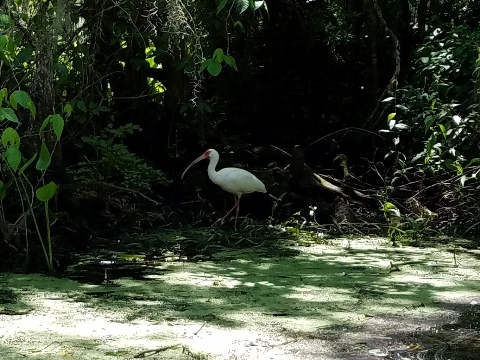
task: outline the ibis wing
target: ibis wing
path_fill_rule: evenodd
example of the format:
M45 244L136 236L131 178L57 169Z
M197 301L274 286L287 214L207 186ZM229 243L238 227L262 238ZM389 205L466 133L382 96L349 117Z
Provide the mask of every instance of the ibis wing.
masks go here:
M256 177L251 173L245 170L237 168L224 168L217 172L216 179L212 179L213 183L214 182L226 191L239 195L246 194L254 192L266 192L265 185Z

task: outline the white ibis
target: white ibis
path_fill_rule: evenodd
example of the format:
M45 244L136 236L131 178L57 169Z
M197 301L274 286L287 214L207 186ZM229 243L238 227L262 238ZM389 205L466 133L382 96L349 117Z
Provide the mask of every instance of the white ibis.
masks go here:
M239 210L240 199L242 195L257 192L267 193L265 186L258 178L248 171L238 168L232 167L224 168L218 171L215 170L219 160L219 153L213 149L209 149L196 159L186 168L181 177L182 179L185 174L193 165L202 160L209 159L208 171L208 175L211 181L219 186L224 190L233 194L235 200L235 204L233 208L227 212L225 216L217 221L221 221L222 224L228 216L236 209L235 228L236 226Z

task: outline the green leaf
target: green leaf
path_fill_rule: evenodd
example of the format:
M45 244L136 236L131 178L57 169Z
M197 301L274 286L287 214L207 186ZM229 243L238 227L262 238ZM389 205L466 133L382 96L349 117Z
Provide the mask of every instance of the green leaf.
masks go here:
M5 49L7 44L8 44L8 36L6 35L0 35L0 50L1 50Z
M54 114L51 118L51 121L53 128L54 131L58 140L60 140L64 128L64 124L65 122L62 116L58 114Z
M3 101L3 100L8 98L8 90L6 88L2 88L0 91L0 105Z
M213 57L212 57L215 62L221 63L223 61L223 57L224 53L222 49L221 48L217 48L214 52Z
M228 65L238 71L235 60L232 56L224 54L223 58L225 62Z
M390 213L398 217L402 216L399 210L393 203L389 202L385 202L383 205L383 211L386 212Z
M15 65L23 65L24 63L29 61L32 57L33 53L33 49L29 47L27 48L23 48L16 56L14 60Z
M78 108L82 111L86 113L87 111L86 106L84 101L80 100L79 99L76 104Z
M73 110L72 104L68 103L64 106L63 111L66 115L67 119L70 116Z
M15 147L9 147L5 152L5 157L9 166L16 172L21 161L22 157L21 153L19 149Z
M204 71L210 64L212 61L212 59L208 59L203 62L202 63L199 70L200 73Z
M256 10L263 6L264 5L264 1L254 1L254 10Z
M30 165L35 159L37 155L37 153L35 153L20 169L18 172L19 175L21 175Z
M36 117L36 109L34 104L32 100L29 95L25 91L19 90L13 92L10 96L10 103L15 110L17 109L17 104L29 110L34 118Z
M39 129L39 134L41 135L44 130L48 125L51 121L51 119L52 115L49 115L42 123L42 124Z
M444 125L442 124L438 124L438 125L445 140L447 139L446 129Z
M236 4L236 7L239 14L243 13L245 11L249 8L249 0L235 0Z
M17 123L19 122L18 118L13 110L13 109L8 108L4 108L0 107L0 121L2 121L5 119L6 119L12 122Z
M380 102L389 102L395 99L394 97L388 97L384 99Z
M221 71L222 67L221 64L215 61L212 61L207 67L207 71L213 76L218 76Z
M218 15L221 10L225 7L228 1L229 0L222 0L219 5L218 5L216 14Z
M6 14L2 14L4 13L0 14L0 25L5 26L3 27L8 27L12 25L12 19Z
M396 113L390 113L387 118L387 121L389 121L393 119L396 115Z
M430 115L426 117L424 121L425 125L425 134L427 134L427 133L435 121L436 121L437 117L436 115Z
M52 180L51 182L41 187L36 190L36 195L39 200L43 202L47 202L55 196L57 190L57 186Z
M49 166L51 162L51 157L48 149L44 140L42 140L40 155L36 165L36 169L39 170L46 170Z
M444 165L449 169L453 171L456 171L456 166L454 165L454 161L451 159L447 159L444 161Z
M468 163L466 167L468 167L473 164L478 163L480 163L480 158L475 158L471 159L469 163Z
M2 139L2 145L6 148L10 147L14 147L19 148L20 144L20 138L17 131L14 129L10 127L8 127L3 131L1 139Z

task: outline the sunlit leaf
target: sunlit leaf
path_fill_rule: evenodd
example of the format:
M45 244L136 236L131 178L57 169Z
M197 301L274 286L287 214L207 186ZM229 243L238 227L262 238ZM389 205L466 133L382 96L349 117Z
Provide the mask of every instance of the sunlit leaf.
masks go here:
M52 180L51 182L41 187L36 190L36 195L39 200L43 202L49 201L51 199L55 196L57 190L57 186Z
M445 140L447 139L447 136L445 126L442 124L438 124L439 127Z
M389 121L393 119L396 115L396 113L390 113L387 118L387 121Z
M263 1L254 1L254 10L256 10L263 6L265 2Z
M389 102L395 99L394 97L388 97L384 99L380 102Z
M236 4L236 7L239 14L243 13L245 11L249 8L249 0L235 0Z

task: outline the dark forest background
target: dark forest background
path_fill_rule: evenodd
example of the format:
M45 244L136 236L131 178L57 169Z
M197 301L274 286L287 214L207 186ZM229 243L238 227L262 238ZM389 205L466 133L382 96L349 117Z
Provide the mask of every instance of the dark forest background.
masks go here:
M310 223L344 234L360 228L396 238L439 235L474 236L480 231L479 192L480 156L480 2L472 0L287 0L263 1L241 0L124 0L6 0L0 2L0 251L8 266L33 268L45 259L50 268L69 262L68 256L104 240L147 229L207 226L232 206L233 198L207 180L205 165L199 164L181 181L180 176L185 167L206 149L215 148L221 154L220 165L248 168L265 183L270 195L252 194L243 198L241 214L258 223L279 226Z

